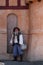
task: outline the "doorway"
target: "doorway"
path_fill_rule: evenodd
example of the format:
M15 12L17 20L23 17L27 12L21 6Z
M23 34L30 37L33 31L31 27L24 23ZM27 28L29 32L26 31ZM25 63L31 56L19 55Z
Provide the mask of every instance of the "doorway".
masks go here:
M7 53L12 53L12 49L9 45L9 44L11 37L13 30L13 28L17 26L18 20L18 18L15 14L11 13L12 14L8 14L7 19Z

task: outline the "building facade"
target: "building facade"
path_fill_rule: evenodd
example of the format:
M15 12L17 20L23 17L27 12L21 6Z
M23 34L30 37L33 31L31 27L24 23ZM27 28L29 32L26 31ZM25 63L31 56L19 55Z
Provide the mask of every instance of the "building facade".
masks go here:
M43 0L0 0L0 59L3 59L7 60L5 59L10 60L11 59L12 61L13 57L12 54L6 52L9 50L6 50L10 47L8 45L12 31L13 27L18 26L21 30L22 34L23 33L26 44L27 42L28 47L25 53L24 58L26 60L32 61L36 60L34 61L39 60L43 60Z

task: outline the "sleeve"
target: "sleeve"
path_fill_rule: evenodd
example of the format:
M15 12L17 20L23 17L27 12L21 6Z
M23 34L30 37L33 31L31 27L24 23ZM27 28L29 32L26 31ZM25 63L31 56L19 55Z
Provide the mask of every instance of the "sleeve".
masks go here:
M21 44L22 46L23 42L23 36L24 35L20 34L19 39L19 44Z
M10 41L11 46L13 43L13 33Z

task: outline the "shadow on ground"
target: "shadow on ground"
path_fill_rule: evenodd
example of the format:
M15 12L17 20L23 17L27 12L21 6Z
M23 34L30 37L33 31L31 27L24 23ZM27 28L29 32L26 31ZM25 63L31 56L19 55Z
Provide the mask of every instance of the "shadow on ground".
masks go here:
M21 61L23 62L17 61L0 61L1 62L2 62L6 65L43 65L43 61L32 61L34 62L26 61Z

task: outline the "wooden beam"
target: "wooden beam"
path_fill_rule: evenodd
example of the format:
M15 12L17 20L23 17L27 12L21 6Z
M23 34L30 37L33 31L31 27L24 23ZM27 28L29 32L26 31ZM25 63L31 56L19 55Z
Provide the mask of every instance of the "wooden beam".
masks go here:
M9 0L6 0L6 6L0 6L0 10L7 9L19 10L24 9L29 9L29 6L25 5L26 6L21 6L20 4L21 0L17 0L18 5L16 6L9 6Z
M9 6L9 0L6 0L6 6Z
M0 6L0 10L7 9L19 10L24 9L28 9L30 7L28 6Z
M18 7L19 6L21 5L21 0L17 0Z
M41 0L36 0L39 2L41 2Z
M33 1L29 1L29 3L33 3Z
M39 1L37 2L41 2L41 0L26 0L27 3L31 3Z

